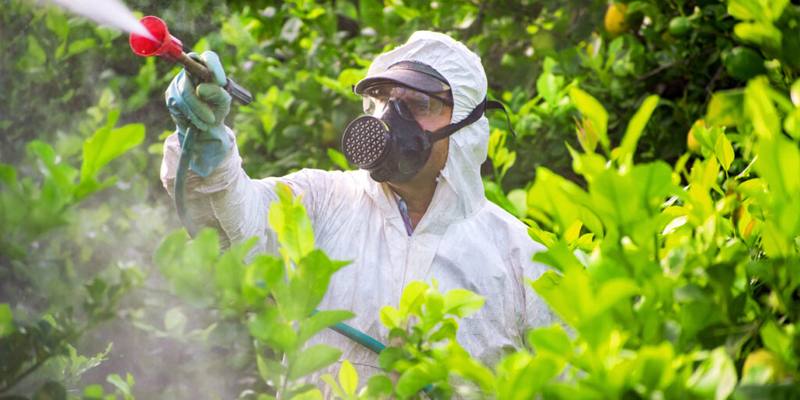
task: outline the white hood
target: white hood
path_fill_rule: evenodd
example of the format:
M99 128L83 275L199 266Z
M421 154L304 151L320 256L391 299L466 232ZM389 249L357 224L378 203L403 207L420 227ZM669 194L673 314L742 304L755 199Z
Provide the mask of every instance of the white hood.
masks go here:
M419 61L432 67L446 78L451 86L454 103L451 123L463 120L486 97L487 85L487 78L479 57L461 43L442 33L426 31L416 31L406 43L375 58L368 71L367 77L384 72L392 64L405 60ZM466 217L476 212L485 202L484 190L480 174L480 167L487 155L489 135L489 125L486 116L450 136L449 151L447 162L441 176L453 189L458 199L457 217Z

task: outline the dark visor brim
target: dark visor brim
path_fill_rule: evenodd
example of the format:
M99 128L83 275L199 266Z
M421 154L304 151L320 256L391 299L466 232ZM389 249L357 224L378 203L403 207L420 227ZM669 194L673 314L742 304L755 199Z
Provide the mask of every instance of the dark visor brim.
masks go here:
M438 79L423 73L407 69L390 69L382 73L362 79L354 88L355 93L360 95L368 88L377 85L387 83L393 83L403 85L422 92L433 93L438 93L450 90L449 86Z

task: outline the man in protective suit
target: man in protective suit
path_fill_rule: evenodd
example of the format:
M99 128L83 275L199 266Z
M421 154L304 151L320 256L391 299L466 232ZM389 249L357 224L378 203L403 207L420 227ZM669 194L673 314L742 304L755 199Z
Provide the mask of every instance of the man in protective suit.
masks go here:
M180 153L179 135L192 125L199 131L186 183L188 216L198 225L216 227L223 243L239 242L256 235L259 239L257 251L277 252L277 241L267 222L268 205L277 198L274 186L281 181L301 196L311 219L317 245L333 259L353 261L334 274L320 309L349 309L357 315L347 323L385 343L388 335L378 320L381 306L398 304L403 286L414 280L437 280L442 291L463 287L487 298L483 309L462 321L456 338L473 355L492 365L506 349L521 346L526 329L553 323L551 312L525 281L539 277L546 268L532 261L533 254L544 247L531 240L523 223L485 198L479 167L487 156L489 125L483 114L488 82L479 57L447 35L424 31L414 33L405 44L378 56L354 90L365 98L365 111L375 117L347 127L343 142L345 154L362 169L347 172L306 169L281 177L250 179L242 168L233 132L222 124L230 105L230 96L215 83L204 83L195 88L182 71L166 91L167 103L178 130L166 140L161 175L166 190L172 191ZM364 377L379 371L377 355L333 331L323 331L314 340L339 347ZM226 77L215 53L200 55L221 85ZM426 135L440 134L432 144L403 144L394 139L419 142L420 131ZM386 141L394 143L393 150L381 152Z

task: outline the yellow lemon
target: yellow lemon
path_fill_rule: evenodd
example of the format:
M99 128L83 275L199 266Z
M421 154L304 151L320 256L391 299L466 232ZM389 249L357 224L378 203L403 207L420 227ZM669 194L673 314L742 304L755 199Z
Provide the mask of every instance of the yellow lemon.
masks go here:
M617 36L627 30L629 27L625 20L625 16L628 8L626 4L622 3L613 3L608 6L604 19L604 25L607 32L612 36Z

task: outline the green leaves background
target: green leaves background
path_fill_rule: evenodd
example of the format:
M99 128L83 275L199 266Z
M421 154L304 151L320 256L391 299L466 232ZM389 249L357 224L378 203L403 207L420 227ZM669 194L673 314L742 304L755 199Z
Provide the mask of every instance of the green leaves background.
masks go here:
M403 42L416 29L433 29L453 35L481 55L489 77L489 95L508 104L516 137L507 134L504 119L491 116L490 159L483 170L487 197L527 223L532 237L549 248L535 258L553 269L531 284L565 323L528 332L527 343L492 366L470 357L454 340L459 320L479 308L483 299L467 291L438 292L432 282L414 282L397 304L389 304L379 316L394 341L380 358L390 372L367 380L348 363L324 380L340 398L415 397L421 388L438 399L458 393L479 398L618 398L622 397L723 398L796 397L798 362L798 265L800 136L800 12L793 2L750 0L706 1L627 1L628 30L613 38L602 28L607 1L432 2L415 0L163 2L128 0L136 12L160 15L189 48L219 52L228 73L257 95L253 105L235 108L227 121L235 130L248 174L253 177L281 175L303 167L350 169L337 148L340 131L361 109L350 87L364 75L373 56ZM90 398L227 398L318 397L320 393L300 380L339 358L336 348L301 346L319 330L352 317L348 311L314 311L333 272L346 266L315 249L311 226L299 202L284 188L267 221L278 231L282 254L249 256L250 241L220 252L217 235L205 230L191 243L182 232L168 233L179 225L158 179L162 142L173 128L160 95L178 68L161 60L133 58L123 34L27 1L11 0L0 15L0 85L0 353L0 396L67 396ZM686 151L690 129L699 147Z

